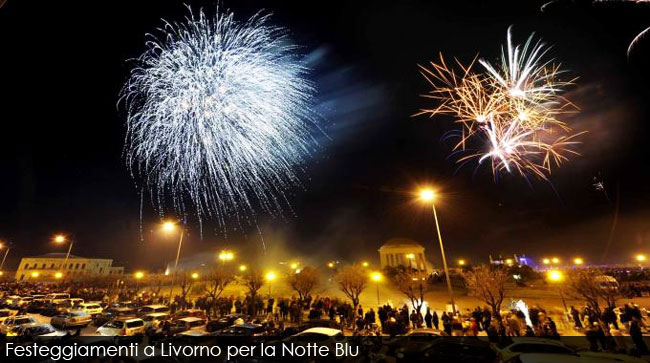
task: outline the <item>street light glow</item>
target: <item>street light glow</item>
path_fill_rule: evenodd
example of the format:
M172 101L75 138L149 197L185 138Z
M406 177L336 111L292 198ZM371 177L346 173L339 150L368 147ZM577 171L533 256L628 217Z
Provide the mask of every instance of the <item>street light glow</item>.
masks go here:
M65 235L59 234L55 236L53 240L54 240L55 243L62 243L66 241Z
M551 261L552 261L553 264L558 264L560 262L559 258L555 257L553 257Z
M175 223L170 221L167 221L162 224L162 227L161 227L164 232L170 232L174 231L176 227Z
M505 262L507 265L512 266L513 264L513 260L511 259L506 259Z
M137 271L134 275L135 278L138 279L142 279L144 276L144 272L140 271Z
M373 272L371 275L371 279L376 282L382 281L381 280L382 278L382 274L378 272Z
M459 261L458 259L458 263L460 266L464 266L466 264L465 260L461 259Z
M271 281L273 281L276 277L275 273L273 272L268 272L265 276L266 280Z
M419 196L421 200L426 201L430 201L434 199L435 197L435 192L431 189L423 189L419 192Z
M551 261L550 260L549 258L545 258L542 260L543 264L548 265L549 265Z
M234 259L234 253L228 250L224 250L222 251L221 251L218 257L221 260L225 262L225 261L229 261L233 259Z
M35 278L39 277L40 274L37 272L32 272L31 275L31 277Z
M290 266L290 268L294 270L298 268L298 263L292 263Z
M583 259L578 257L579 258L575 258L573 262L574 262L575 265L582 265L584 263Z
M239 268L240 272L241 270L242 272L247 270L247 266L245 265L240 265Z
M642 262L646 261L646 256L642 254L638 254L636 257L636 259L638 262Z
M363 267L368 267L369 265L370 264L366 261L362 262L362 264Z
M334 268L335 264L332 262L330 262L326 265L330 268Z
M191 279L197 279L199 278L199 274L197 272L193 272L195 273L192 273L191 277L193 278Z
M59 272L55 273L55 278L57 279L61 279L63 277L63 273Z
M548 278L552 281L559 281L563 279L563 273L557 270L553 270L548 272Z

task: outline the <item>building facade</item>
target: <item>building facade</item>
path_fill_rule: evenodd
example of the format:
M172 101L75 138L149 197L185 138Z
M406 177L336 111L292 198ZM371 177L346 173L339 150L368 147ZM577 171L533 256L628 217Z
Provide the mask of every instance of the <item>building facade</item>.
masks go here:
M425 257L425 248L414 240L406 238L394 238L389 240L379 248L380 262L382 268L389 267L396 267L401 266L418 270L424 272L430 272L430 267Z
M16 281L29 281L33 282L44 281L53 281L60 277L68 278L72 278L84 276L99 276L122 275L124 271L124 267L118 267L112 266L113 259L103 259L89 258L72 255L69 256L67 263L65 263L66 253L51 253L49 254L22 258L15 275Z

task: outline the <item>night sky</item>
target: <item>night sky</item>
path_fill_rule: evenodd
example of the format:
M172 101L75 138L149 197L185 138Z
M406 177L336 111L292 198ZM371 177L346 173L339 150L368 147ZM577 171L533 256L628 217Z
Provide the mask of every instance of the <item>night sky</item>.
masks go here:
M389 237L411 237L424 244L433 262L439 261L430 209L414 201L413 192L419 185L434 184L443 195L437 205L449 258L487 261L488 254L558 255L568 258L580 255L590 262L628 262L637 251L650 251L650 172L648 88L647 48L628 61L626 53L630 41L650 24L650 7L641 4L591 5L589 1L561 2L539 10L543 2L449 1L249 1L223 1L241 21L262 9L273 13L272 23L285 27L310 62L311 77L318 87L318 110L324 117L325 137L319 137L322 148L305 166L304 189L297 188L289 198L294 209L283 216L261 217L259 224L268 247L324 260L337 257L348 261L377 256L376 249ZM139 193L124 163L125 110L117 104L120 90L129 74L130 61L144 51L145 33L155 33L163 20L182 20L188 13L182 1L142 0L87 1L82 3L9 0L0 10L0 238L14 242L8 268L14 268L20 256L64 250L49 241L54 232L66 232L76 241L74 255L112 258L129 268L159 268L174 255L175 241L154 231L160 219L146 198L141 224ZM418 96L430 90L416 66L437 59L439 52L467 63L477 54L496 62L509 25L520 42L532 32L554 46L551 53L578 81L566 94L582 111L566 119L577 131L588 131L580 148L582 154L554 171L550 183L503 174L496 184L489 168L461 167L449 155L452 145L441 138L454 127L451 117L411 117L432 102ZM184 255L227 247L258 254L262 246L255 226L232 227L227 237L211 221L205 221L201 239L197 221L190 215ZM188 1L192 8L214 13L216 1ZM594 178L604 183L604 192L593 187ZM614 226L608 256L603 259Z

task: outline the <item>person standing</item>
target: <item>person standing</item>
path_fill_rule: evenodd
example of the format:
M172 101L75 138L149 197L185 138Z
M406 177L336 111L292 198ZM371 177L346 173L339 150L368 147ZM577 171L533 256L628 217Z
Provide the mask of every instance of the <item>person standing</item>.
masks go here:
M425 322L426 326L428 329L432 329L432 318L433 318L429 307L427 307L426 313L424 317Z
M432 318L432 322L435 329L438 330L439 330L439 318L436 311L434 310Z

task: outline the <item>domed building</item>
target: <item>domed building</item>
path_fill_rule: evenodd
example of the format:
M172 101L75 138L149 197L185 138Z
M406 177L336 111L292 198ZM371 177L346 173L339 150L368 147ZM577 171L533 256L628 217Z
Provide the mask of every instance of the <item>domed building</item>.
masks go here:
M430 270L429 265L425 258L425 248L417 242L408 238L393 238L389 240L379 248L380 258L380 263L382 268L388 267L396 267L400 266L409 267L423 272L427 272Z

